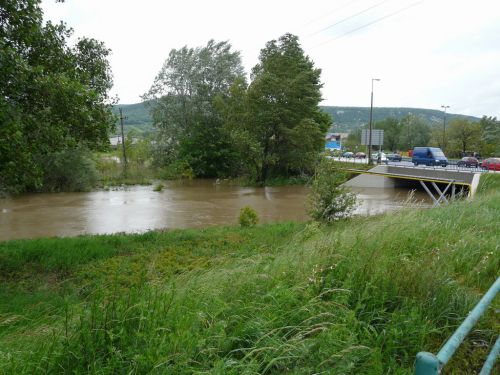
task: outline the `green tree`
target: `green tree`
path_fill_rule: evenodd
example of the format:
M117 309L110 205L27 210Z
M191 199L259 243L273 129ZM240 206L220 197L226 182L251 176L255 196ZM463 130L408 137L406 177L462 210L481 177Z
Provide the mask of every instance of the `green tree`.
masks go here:
M169 164L180 159L188 162L197 176L221 176L230 172L232 159L234 159L232 146L222 134L222 120L215 107L214 102L217 97L226 97L234 81L243 77L244 73L239 52L231 50L231 45L227 42L217 42L210 40L205 47L173 49L168 57L149 91L142 98L148 101L154 124L159 129L157 150L156 154L160 164Z
M331 121L330 116L318 108L321 97L320 69L315 68L313 63L304 53L295 35L285 34L277 40L269 41L259 55L260 62L252 69L252 81L248 89L247 96L248 122L244 124L252 138L251 144L257 145L259 157L257 180L263 183L269 176L299 173L304 170L312 170L314 156L324 148L324 135Z
M491 117L483 116L479 123L482 133L482 141L481 154L486 157L487 156L491 156L500 155L500 121L498 121L496 117Z
M350 216L356 207L356 195L341 185L348 179L347 173L338 169L338 167L328 159L324 159L317 165L314 177L311 191L308 202L308 213L314 220L329 223L345 218Z
M108 144L108 130L113 126L114 118L111 113L108 91L112 84L112 78L107 57L109 52L103 44L92 39L82 39L73 47L67 46L67 40L73 31L62 24L44 23L39 0L11 0L0 4L0 190L22 191L42 188L47 166L42 162L49 154L59 155L61 151L82 146L92 149L101 148Z
M402 127L399 121L395 118L388 117L384 120L376 122L374 128L376 129L380 129L384 130L384 140L383 149L390 151L394 151L398 149L400 145L401 131Z
M349 133L349 134L346 141L343 144L343 148L348 151L355 152L362 149L363 148L365 148L365 146L361 146L361 140L362 128L358 128Z
M428 124L421 118L416 116L409 114L400 120L401 131L401 135L399 143L399 148L409 150L419 146L425 146L429 144L431 137L431 130Z
M460 118L450 120L447 133L449 134L448 138L450 143L450 149L457 157L463 154L467 151L478 151L481 145L482 129L480 123Z

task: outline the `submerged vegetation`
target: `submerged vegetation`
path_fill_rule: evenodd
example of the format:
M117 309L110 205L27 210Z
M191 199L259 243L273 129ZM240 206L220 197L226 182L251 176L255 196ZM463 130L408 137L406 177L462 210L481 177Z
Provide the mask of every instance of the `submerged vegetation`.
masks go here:
M500 259L497 222L500 212L500 192L486 187L474 201L462 201L443 208L344 220L325 227L316 224L285 223L250 227L224 227L201 230L158 231L132 235L86 236L73 238L12 241L0 243L0 373L12 374L65 372L70 373L264 373L411 374L415 354L420 350L436 351L497 277ZM492 309L482 319L447 367L450 373L473 373L482 363L499 327L493 311L498 305L498 297Z

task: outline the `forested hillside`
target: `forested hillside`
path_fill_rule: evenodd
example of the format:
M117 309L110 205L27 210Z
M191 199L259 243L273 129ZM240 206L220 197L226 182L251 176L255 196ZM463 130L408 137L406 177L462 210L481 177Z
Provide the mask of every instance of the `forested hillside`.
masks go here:
M329 106L320 106L321 109L331 115L333 119L334 130L338 132L349 132L369 122L369 107L351 107ZM373 117L374 121L379 121L391 117L400 119L410 113L422 118L431 125L436 124L441 124L443 120L443 112L438 110L415 108L378 107L373 110ZM123 114L127 117L124 121L124 125L128 128L145 128L150 129L152 125L152 120L148 110L144 103L130 104L118 105L114 107L114 111L117 115L119 106L123 109ZM448 113L447 116L447 121L456 118L463 118L475 121L480 121L477 117Z
M321 108L332 116L335 131L340 132L349 132L369 122L370 107L350 107L328 106L321 106ZM380 121L390 117L400 119L411 113L416 116L421 118L430 125L443 124L443 112L439 110L416 108L377 107L373 109L373 122ZM447 113L447 121L457 118L462 118L474 121L479 121L480 119L476 117L458 114Z

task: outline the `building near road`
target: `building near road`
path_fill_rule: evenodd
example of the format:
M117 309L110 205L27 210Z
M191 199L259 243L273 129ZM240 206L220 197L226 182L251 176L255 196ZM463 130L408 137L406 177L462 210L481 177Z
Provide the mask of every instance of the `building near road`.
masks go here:
M348 133L327 133L325 137L325 149L328 150L341 150L342 148L342 142L347 139L348 135Z

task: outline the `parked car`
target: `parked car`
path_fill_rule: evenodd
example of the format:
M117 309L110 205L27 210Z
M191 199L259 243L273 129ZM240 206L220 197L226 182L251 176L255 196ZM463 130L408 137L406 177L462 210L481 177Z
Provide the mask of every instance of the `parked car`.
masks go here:
M402 156L400 154L396 153L390 153L392 154L387 154L387 159L390 161L395 161L399 162L402 161Z
M431 166L439 166L446 167L448 164L448 160L440 148L430 147L414 147L413 152L412 161L415 166L418 166L419 164Z
M387 157L385 153L381 152L380 155L380 160L381 162L385 162L387 161ZM376 153L372 154L372 160L375 161L379 161L379 154L377 151Z
M364 159L366 158L366 154L363 152L356 152L356 154L354 156L355 158Z
M460 167L468 167L477 168L479 165L480 164L477 158L473 157L464 157L459 161L457 162L457 166Z
M500 158L488 158L483 160L481 165L482 169L496 171L500 171Z
M352 152L344 152L342 155L342 157L347 158L352 158L354 157L354 153Z

